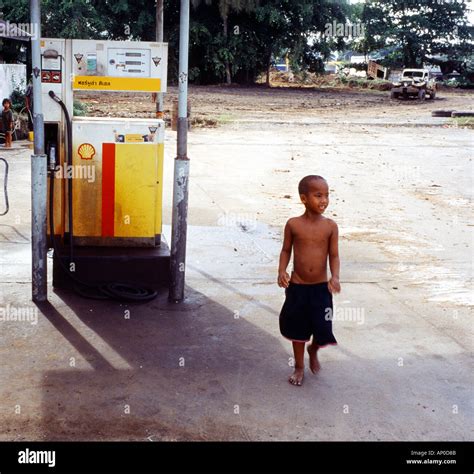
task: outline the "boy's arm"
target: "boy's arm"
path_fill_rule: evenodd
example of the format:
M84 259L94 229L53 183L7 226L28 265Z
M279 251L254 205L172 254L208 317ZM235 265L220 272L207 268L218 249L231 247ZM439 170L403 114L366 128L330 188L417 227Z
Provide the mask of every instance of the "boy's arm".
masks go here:
M290 277L286 270L289 263L291 257L293 238L291 228L289 220L285 225L284 234L284 239L282 249L280 255L278 273L278 284L280 287L287 288L289 284Z
M338 228L337 224L333 221L333 227L332 232L330 237L329 248L329 263L331 274L331 278L328 283L328 287L331 293L337 293L341 291L339 279L340 266L340 262L338 250Z

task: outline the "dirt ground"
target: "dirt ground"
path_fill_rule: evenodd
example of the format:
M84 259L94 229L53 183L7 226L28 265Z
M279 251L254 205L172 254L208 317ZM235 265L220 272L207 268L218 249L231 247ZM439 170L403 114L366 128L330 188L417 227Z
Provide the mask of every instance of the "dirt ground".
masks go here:
M193 115L213 127L196 128L188 135L191 164L185 303L170 305L164 292L151 304L131 307L113 302L95 302L49 288L49 303L38 308L38 324L0 321L0 440L8 440L386 440L472 440L472 254L473 130L453 126L448 119L431 117L431 109L473 109L472 93L441 92L435 102L391 102L385 93L374 91L201 87L190 88ZM321 353L322 371L316 376L307 375L300 389L289 385L291 346L279 335L278 316L284 295L275 282L283 225L289 217L303 212L297 192L298 181L307 174L323 174L330 184L331 200L327 214L339 224L342 293L334 298L343 315L333 323L338 345ZM10 162L10 213L0 219L0 308L31 306L30 179L30 149L21 147L2 153ZM176 132L166 130L163 207L164 233L169 243ZM99 104L88 94L86 100L96 113L154 115L152 101L139 102L126 95ZM167 109L177 94L173 88L167 96ZM124 310L131 309L131 320L124 319Z
M406 101L389 99L389 93L375 90L358 90L347 88L321 88L303 87L299 88L277 87L268 88L264 86L258 87L191 86L189 92L192 122L195 127L211 127L237 120L305 120L309 118L334 119L353 117L372 119L406 118L409 120L415 117L429 117L432 110L442 109L461 110L472 109L472 92L445 88L440 90L435 101L427 100L421 104L415 100ZM151 94L109 94L113 101L93 93L82 92L76 96L89 107L88 113L93 116L154 117L156 106L152 101ZM165 97L165 112L169 120L172 113L173 102L177 102L177 88L170 87Z

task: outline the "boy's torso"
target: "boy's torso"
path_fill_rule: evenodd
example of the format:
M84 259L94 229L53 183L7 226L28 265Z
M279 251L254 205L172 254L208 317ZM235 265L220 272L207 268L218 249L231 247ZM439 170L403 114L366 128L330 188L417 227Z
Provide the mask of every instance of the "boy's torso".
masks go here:
M329 244L332 231L332 221L326 218L322 217L316 221L310 221L302 216L291 219L291 225L293 248L293 263L294 269L291 276L291 281L295 283L316 283L327 281L327 261L329 250Z
M9 109L7 110L2 110L2 118L3 132L7 132L11 131L12 127L13 117L13 112Z

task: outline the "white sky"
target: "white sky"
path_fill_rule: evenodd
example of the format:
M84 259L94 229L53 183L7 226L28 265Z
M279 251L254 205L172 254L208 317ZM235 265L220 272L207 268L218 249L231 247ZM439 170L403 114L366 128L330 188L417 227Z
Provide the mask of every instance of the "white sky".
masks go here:
M468 20L471 25L474 25L474 0L464 0L467 4L469 10L470 10L468 14ZM352 3L363 3L366 1L364 0L349 0L351 4ZM448 1L460 1L458 0L445 0Z

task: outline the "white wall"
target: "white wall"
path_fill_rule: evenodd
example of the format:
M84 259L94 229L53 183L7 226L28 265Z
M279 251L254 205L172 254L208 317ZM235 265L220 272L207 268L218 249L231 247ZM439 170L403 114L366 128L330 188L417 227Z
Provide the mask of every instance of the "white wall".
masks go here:
M16 64L0 64L0 101L10 96L14 89L26 90L26 65Z

